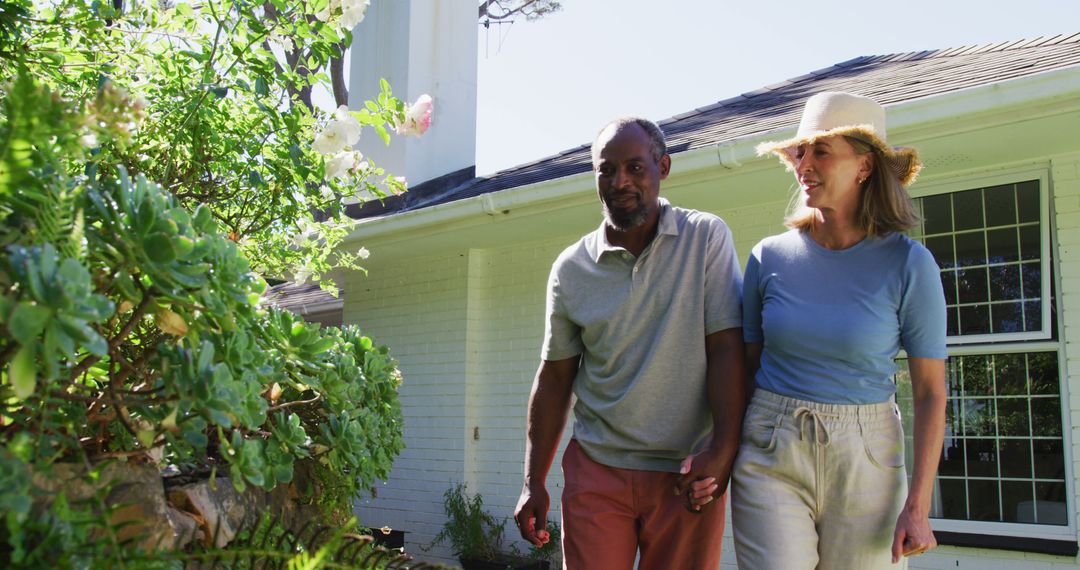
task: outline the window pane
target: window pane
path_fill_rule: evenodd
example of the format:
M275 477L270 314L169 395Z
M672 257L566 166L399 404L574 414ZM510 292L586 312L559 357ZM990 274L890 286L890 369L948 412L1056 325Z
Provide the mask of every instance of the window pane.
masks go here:
M1025 328L1023 317L1023 306L1019 301L1014 303L1005 303L995 304L991 306L991 324L992 332L997 333L1024 332Z
M1042 397L1031 399L1031 407L1033 434L1036 436L1043 436L1060 437L1062 433L1061 424L1061 416L1059 399Z
M1007 522L1013 522L1032 523L1036 522L1033 485L1031 481L1004 481L1001 486L1003 509L1003 520Z
M984 189L984 196L986 204L987 226L1016 225L1016 210L1014 188L1013 183Z
M943 448L943 454L938 473L941 476L965 476L965 460L964 439L949 438Z
M999 502L999 483L995 480L969 480L968 484L970 516L971 520L1000 521L1001 517Z
M1035 353L1027 355L1028 375L1031 387L1031 393L1039 395L1059 395L1058 365L1056 353Z
M1017 184L1017 196L1019 220L1020 223L1040 221L1039 211L1040 209L1039 182L1034 180L1020 183Z
M961 479L942 479L938 481L938 488L940 496L941 512L934 515L942 518L964 520L968 520L967 505L967 492L965 480Z
M1039 263L1034 262L1032 263L1025 263L1021 265L1021 278L1023 289L1024 299L1039 299L1041 296L1041 268Z
M959 307L960 333L962 335L985 334L990 332L989 319L989 305L985 305L965 306Z
M1020 284L1020 269L1018 265L1005 265L989 267L989 277L990 299L994 301L1013 300L1022 298L1022 292Z
M931 252L934 256L936 263L942 268L949 268L955 266L953 238L950 234L946 236L932 237L925 239L925 245Z
M956 272L959 297L960 304L971 303L979 303L986 302L989 298L988 269L984 267L979 268L961 270Z
M947 336L953 337L959 335L959 310L955 308L947 309Z
M1019 238L1020 255L1023 260L1030 260L1039 259L1041 255L1039 226L1035 225L1031 225L1018 228Z
M952 271L943 271L941 274L942 284L947 305L955 305L957 301L956 282L956 272Z
M956 231L979 228L984 226L983 214L982 195L981 190L968 190L970 191L958 192L952 195L953 201L954 226Z
M1026 439L1016 439L1014 440L1004 440L1000 442L1002 476L1010 478L1032 478L1032 470L1031 441Z
M963 404L964 421L964 434L968 436L994 436L996 431L996 417L994 399L964 399ZM972 446L968 445L969 455L972 450Z
M1064 479L1064 454L1062 442L1059 438L1055 440L1033 440L1032 444L1033 450L1033 464L1035 477L1041 479Z
M1003 436L1021 436L1026 437L1031 435L1029 421L1028 398L1010 398L997 400L998 426L998 435Z
M1022 354L1006 354L994 356L995 380L997 393L1001 395L1027 395L1027 382L1026 357Z
M991 360L990 356L968 356L960 359L960 367L963 378L963 396L984 396L992 394Z
M998 474L997 463L997 454L995 440L991 439L966 439L966 466L967 476L972 477L996 477Z
M955 244L957 264L961 266L982 265L986 263L985 239L985 233L981 231L955 234Z
M1019 246L1016 227L988 230L986 234L987 244L987 261L990 263L997 263L1012 262L1019 259Z
M1042 331L1042 321L1041 304L1038 302L1024 302L1025 326L1025 331Z
M928 235L951 232L952 230L951 197L948 193L939 195L929 196L918 200L922 205L924 220L924 231Z
M1037 524L1068 525L1068 515L1066 497L1066 488L1063 482L1037 482L1035 507Z

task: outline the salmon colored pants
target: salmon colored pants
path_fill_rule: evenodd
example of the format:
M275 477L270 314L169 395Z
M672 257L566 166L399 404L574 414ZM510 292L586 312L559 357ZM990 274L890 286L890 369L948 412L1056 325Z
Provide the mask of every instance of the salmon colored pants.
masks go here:
M614 468L591 461L575 440L571 440L564 454L562 463L565 485L562 496L563 556L565 570L631 570L640 549L639 570L715 570L719 567L725 519L725 495L707 505L698 513L688 511L686 495L675 495L673 491L678 474L674 473Z

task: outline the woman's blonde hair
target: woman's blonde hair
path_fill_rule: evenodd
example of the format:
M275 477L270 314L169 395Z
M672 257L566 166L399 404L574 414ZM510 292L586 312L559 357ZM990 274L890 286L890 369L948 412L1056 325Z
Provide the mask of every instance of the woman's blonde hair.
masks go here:
M855 137L843 136L852 146L858 155L873 154L872 172L863 185L856 222L859 228L865 231L869 237L879 237L889 233L905 231L919 224L921 220L910 197L880 152L876 151L875 147ZM786 227L802 230L810 230L816 220L815 209L805 205L805 195L797 189L789 206L789 212L784 221Z

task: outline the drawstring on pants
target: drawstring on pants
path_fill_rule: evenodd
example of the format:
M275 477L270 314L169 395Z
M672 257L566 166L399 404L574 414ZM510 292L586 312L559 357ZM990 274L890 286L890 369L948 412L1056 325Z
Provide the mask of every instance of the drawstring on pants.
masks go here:
M840 418L839 414L835 414L823 412L803 406L799 406L793 413L793 418L799 422L799 427L800 441L804 440L806 420L810 418L813 426L815 443L823 447L827 447L831 440L828 432L823 422L823 418Z

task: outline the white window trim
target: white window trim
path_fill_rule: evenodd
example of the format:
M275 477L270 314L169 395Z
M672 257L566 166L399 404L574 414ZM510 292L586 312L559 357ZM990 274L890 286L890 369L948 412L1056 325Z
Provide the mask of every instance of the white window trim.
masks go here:
M1016 169L980 176L963 178L920 184L910 192L913 198L954 193L995 186L1035 180L1039 181L1040 203L1040 262L1042 275L1046 276L1050 275L1051 230L1048 204L1050 204L1049 171L1046 166ZM1050 339L1052 335L1050 303L1050 279L1043 279L1040 298L1044 300L1041 307L1043 330L1014 333L994 333L990 334L949 336L946 341L950 346L964 344L979 344Z

